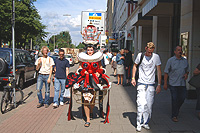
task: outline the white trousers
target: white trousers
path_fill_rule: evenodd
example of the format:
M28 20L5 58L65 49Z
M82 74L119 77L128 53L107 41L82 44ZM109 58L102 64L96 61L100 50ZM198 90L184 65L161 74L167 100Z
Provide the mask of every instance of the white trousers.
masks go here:
M155 89L154 85L147 85L139 84L137 87L137 102L136 100L137 104L137 125L146 124L147 124L149 120L151 117L152 110L152 106L154 101L154 95Z

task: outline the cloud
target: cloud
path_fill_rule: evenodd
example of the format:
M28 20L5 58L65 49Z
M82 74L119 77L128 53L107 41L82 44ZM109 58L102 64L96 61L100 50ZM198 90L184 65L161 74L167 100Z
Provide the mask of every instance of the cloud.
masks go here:
M81 12L84 11L105 11L106 9L106 1L108 0L37 0L34 4L38 10L39 13L42 18L42 23L47 26L47 27L46 31L50 33L46 39L44 40L46 40L53 35L58 34L63 31L69 31L72 38L72 41L74 44L78 42L78 43L83 41L80 33L81 29ZM63 14L69 14L72 16L63 16Z

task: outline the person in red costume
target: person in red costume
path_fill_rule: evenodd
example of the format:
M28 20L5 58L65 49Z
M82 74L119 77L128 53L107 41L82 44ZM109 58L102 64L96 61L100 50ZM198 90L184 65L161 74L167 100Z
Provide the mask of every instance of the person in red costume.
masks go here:
M84 126L87 127L91 126L90 125L90 114L93 114L93 110L95 103L95 97L94 97L91 99L85 100L84 98L84 104L85 102L84 107L84 109L87 121L86 119L86 122ZM87 49L87 53L90 57L91 56L94 54L94 48L92 47L88 47ZM85 63L82 63L82 65L78 67L82 68L81 67L83 68L88 66L90 66ZM89 76L89 73L86 68L86 71L84 71L85 74ZM99 77L100 75L97 71L94 76ZM98 62L94 62L97 64L95 65L97 69L98 64L102 64ZM93 94L91 95L94 95L95 91L89 91ZM90 73L92 73L91 70L92 72L91 68L90 71L89 69ZM88 93L87 93L88 95L90 94ZM88 103L91 102L90 104ZM90 100L92 101L89 101ZM92 118L92 115L91 116Z
M103 105L103 95L106 95L107 91L108 91L108 100L107 104L106 115L104 123L109 123L108 117L110 108L109 101L109 92L108 90L111 88L111 82L108 82L107 78L109 78L105 73L105 69L102 68L101 63L102 58L103 60L103 55L100 51L96 51L96 49L95 45L91 44L87 45L86 43L86 50L85 52L81 52L78 56L80 63L79 67L76 73L70 73L67 78L66 84L66 88L73 87L74 92L78 91L81 92L82 96L82 110L83 116L87 117L86 118L86 122L83 126L88 127L90 126L90 119L93 118L93 109L95 105L95 100L98 92L99 96L99 104L100 112L99 116L103 118L104 118ZM68 120L72 120L73 116L71 111L72 103L71 101L70 104L68 114Z
M82 87L78 87L83 89L80 90L82 91L86 91L83 93L84 101L84 110L86 117L86 122L84 126L87 127L91 126L90 125L90 118L93 117L93 110L95 103L95 97L96 91L104 90L103 89L102 83L107 85L103 88L109 88L110 85L109 84L108 79L107 81L108 76L104 74L106 72L102 69L101 62L102 57L102 53L98 52L95 52L94 47L91 45L90 44L87 48L86 54L84 59L80 59L81 61L79 68L82 69L80 73L81 77L77 83L80 83ZM87 62L83 61L85 60L89 61ZM88 54L88 58L87 56ZM101 113L100 115L102 115ZM79 56L80 58L80 55Z

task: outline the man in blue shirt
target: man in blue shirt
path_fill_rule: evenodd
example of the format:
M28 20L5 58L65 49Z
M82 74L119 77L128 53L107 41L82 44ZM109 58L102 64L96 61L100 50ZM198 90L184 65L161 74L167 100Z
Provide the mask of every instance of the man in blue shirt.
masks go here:
M70 68L69 62L68 60L64 58L64 51L65 50L61 49L59 51L59 58L55 59L55 68L54 68L55 70L54 85L55 90L54 95L54 102L53 107L56 108L57 108L59 104L58 105L58 101L60 86L61 88L60 101L60 105L62 106L64 105L63 101L63 97L65 90L65 86L66 78L69 73L69 66Z
M177 118L180 108L184 101L186 97L186 80L188 77L189 70L189 66L187 60L188 59L183 58L182 55L182 48L181 46L177 46L174 50L175 56L174 56L169 59L168 59L164 72L165 72L164 77L164 88L166 91L168 87L167 84L167 80L169 76L169 88L171 93L172 103L172 121L177 122L178 122L178 120Z

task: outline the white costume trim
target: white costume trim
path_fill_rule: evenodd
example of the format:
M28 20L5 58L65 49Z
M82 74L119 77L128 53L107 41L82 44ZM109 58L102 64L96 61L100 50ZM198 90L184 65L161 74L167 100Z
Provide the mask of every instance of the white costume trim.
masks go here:
M87 40L82 41L86 44L94 44L92 45L98 44L98 41L88 40Z
M103 59L103 54L101 52L97 52L95 53L91 56L90 56L84 52L81 52L78 56L79 61L84 62L89 62L89 63L93 62L97 62L101 61L102 57Z

